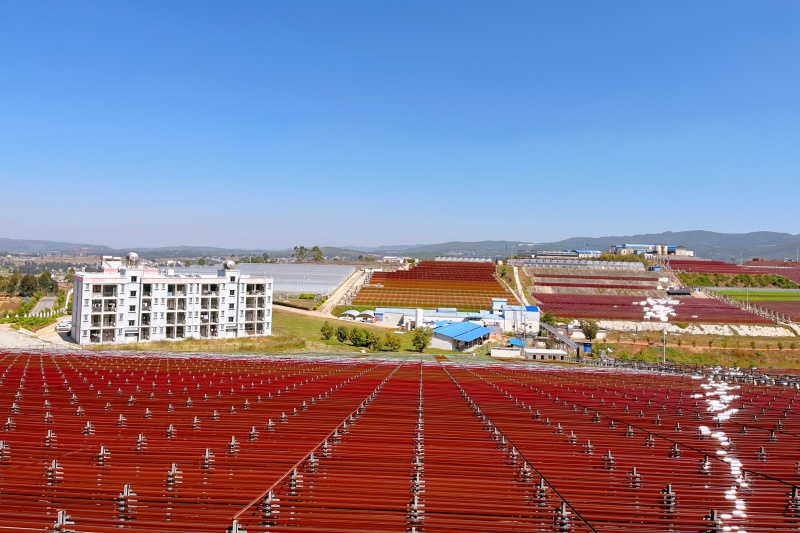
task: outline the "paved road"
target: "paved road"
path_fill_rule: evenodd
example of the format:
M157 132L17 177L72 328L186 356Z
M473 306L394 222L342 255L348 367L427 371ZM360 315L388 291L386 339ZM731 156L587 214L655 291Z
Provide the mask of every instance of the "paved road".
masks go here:
M56 325L63 320L70 318L68 317L59 318L56 323L52 324L41 329L35 333L37 337L49 343L64 346L77 347L76 343L73 342L68 333L60 333L55 331Z
M41 349L49 344L36 336L22 333L11 328L9 324L0 324L0 347L5 348L14 348L18 349L22 348Z
M47 309L51 309L55 303L56 297L42 297L37 303L29 315L34 316Z
M521 303L526 306L530 305L528 302L525 287L522 286L519 275L518 271L518 267L514 266L513 267L514 276L516 285L519 290L519 294Z
M329 315L334 307L340 304L341 300L346 296L349 290L355 285L362 282L367 274L359 269L357 269L351 277L347 280L338 288L334 292L322 306L320 306L319 313L325 315Z

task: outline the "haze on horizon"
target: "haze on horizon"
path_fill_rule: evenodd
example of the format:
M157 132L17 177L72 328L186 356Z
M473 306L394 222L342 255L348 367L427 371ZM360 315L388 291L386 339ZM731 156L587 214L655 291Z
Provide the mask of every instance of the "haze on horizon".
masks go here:
M275 249L301 244L369 246L520 238L541 243L565 238L701 229L724 232L777 231L800 234L796 205L800 186L800 3L788 0L765 3L730 1L652 3L417 1L398 3L305 1L80 3L22 2L0 4L0 49L5 50L0 91L0 170L3 212L0 237L105 244L113 247L191 245Z

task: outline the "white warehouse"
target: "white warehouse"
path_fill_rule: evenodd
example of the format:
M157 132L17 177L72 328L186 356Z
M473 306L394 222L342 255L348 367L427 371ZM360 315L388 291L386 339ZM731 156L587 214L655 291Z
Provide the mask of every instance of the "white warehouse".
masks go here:
M140 267L137 253L130 253L125 260L118 257L102 256L98 273L79 272L75 274L73 284L72 338L79 344L133 343L162 340L203 339L216 339L271 335L273 278L243 274L231 260L215 273L191 274L177 274L172 270Z

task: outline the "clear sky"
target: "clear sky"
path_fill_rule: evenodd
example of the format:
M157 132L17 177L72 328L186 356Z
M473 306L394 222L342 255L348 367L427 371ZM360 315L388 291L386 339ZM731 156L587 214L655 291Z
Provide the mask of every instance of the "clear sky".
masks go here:
M203 245L273 249L297 245L380 245L504 239L543 242L574 236L597 236L697 229L732 232L763 230L800 232L800 1L465 1L139 1L0 2L0 237L60 240L117 246Z

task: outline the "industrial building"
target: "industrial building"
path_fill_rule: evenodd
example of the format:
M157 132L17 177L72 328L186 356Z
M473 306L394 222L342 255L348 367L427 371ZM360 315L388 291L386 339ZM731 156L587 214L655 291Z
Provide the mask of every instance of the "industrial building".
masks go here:
M467 350L488 340L490 335L495 331L491 328L485 327L472 322L441 322L433 330L433 335L430 343L430 347L436 349L459 351Z
M271 335L272 303L273 278L244 274L231 260L215 273L196 273L178 274L172 269L161 270L140 266L137 253L130 253L124 260L120 257L102 256L98 273L81 272L75 273L73 285L72 339L79 344L116 344L163 340L202 339L216 339Z
M494 298L492 302L492 309L477 312L459 311L454 308L439 308L432 310L380 307L376 308L374 315L374 322L390 324L407 329L425 326L432 327L438 322L446 321L453 322L471 322L490 328L499 333L504 332L535 335L539 332L540 310L538 306L508 305L505 298Z
M609 253L620 255L642 254L658 256L668 256L693 257L695 252L682 245L644 244L619 244L611 247Z

